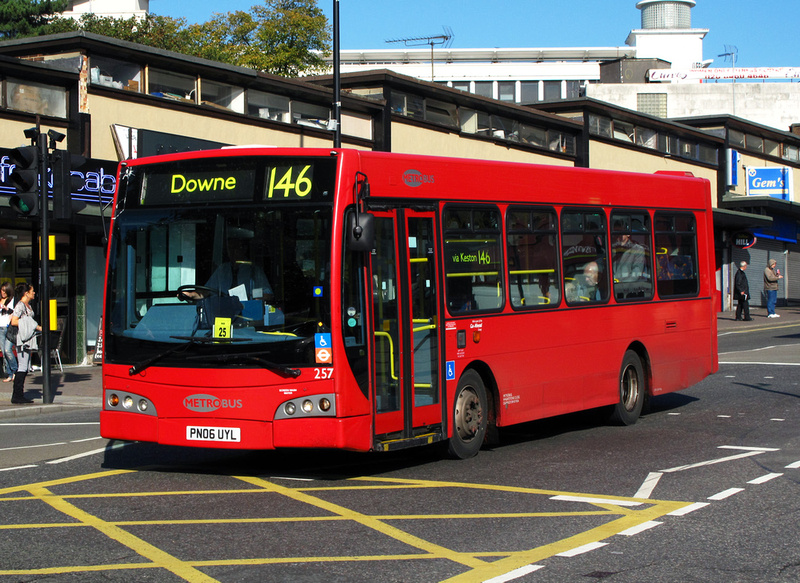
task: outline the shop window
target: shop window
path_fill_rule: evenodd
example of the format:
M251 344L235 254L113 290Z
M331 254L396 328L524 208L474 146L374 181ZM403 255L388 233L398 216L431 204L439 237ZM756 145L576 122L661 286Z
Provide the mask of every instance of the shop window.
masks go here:
M747 134L745 140L745 149L756 152L763 152L763 138L751 134Z
M63 118L67 118L67 93L65 88L8 78L5 85L7 91L6 98L7 107L13 110L42 115Z
M766 139L764 141L764 153L771 156L780 157L780 144L772 140Z
M609 138L612 137L612 120L606 117L590 114L589 117L589 130L591 134Z
M391 92L391 107L392 113L420 120L424 120L424 99L418 96L394 91Z
M244 113L244 92L243 88L204 79L201 79L201 104L207 105L240 113Z
M562 99L561 85L562 85L561 81L544 81L544 101L551 101L558 100Z
M325 107L315 105L301 102L292 101L291 105L292 113L292 122L298 125L320 129L328 129L328 122L330 118L330 111Z
M701 144L700 143L698 152L700 161L711 164L718 164L718 148Z
M90 84L138 92L142 91L141 82L141 76L142 70L140 66L136 64L102 57L91 56L90 61Z
M439 123L453 127L458 127L458 114L456 105L431 99L425 99L425 119L432 122Z
M492 130L492 137L500 139L512 139L512 133L513 123L511 119L495 115L491 116Z
M148 73L148 92L152 95L172 100L195 103L195 95L196 81L195 77L156 69L150 69Z
M787 160L795 162L800 162L800 147L785 144L783 147L783 153L782 157Z
M618 140L632 143L634 138L634 128L633 124L614 120L613 125L613 137Z
M490 98L493 98L494 96L493 82L489 81L477 81L474 83L475 89L474 93L477 95Z
M523 105L536 103L540 101L539 94L539 81L523 81L521 84L521 103Z
M247 95L248 107L247 113L260 118L289 123L290 121L290 101L288 97L268 93L259 91L250 90Z
M566 99L578 99L581 95L581 81L566 81L566 88L567 92Z
M647 148L653 149L657 148L658 135L656 131L651 129L646 128L636 127L635 130L635 141L636 145Z
M516 101L516 82L512 81L502 81L498 83L498 100L506 102L512 102L512 103Z
M742 132L734 130L729 130L728 135L729 142L732 147L739 147L744 148L745 144L745 134Z
M452 88L465 92L469 92L470 88L470 83L467 81L464 81L460 82L452 82Z

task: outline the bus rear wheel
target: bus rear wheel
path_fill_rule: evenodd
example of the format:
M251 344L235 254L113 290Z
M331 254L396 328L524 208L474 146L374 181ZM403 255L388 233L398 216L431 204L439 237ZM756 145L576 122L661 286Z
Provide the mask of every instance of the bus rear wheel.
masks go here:
M486 390L481 376L475 370L469 370L464 373L459 381L453 407L453 429L448 448L451 456L458 459L465 459L475 456L481 448L486 434L488 408Z
M628 426L635 424L641 414L645 398L646 388L643 368L640 357L634 350L628 350L625 354L620 371L619 384L619 401L614 407L611 419L615 423Z

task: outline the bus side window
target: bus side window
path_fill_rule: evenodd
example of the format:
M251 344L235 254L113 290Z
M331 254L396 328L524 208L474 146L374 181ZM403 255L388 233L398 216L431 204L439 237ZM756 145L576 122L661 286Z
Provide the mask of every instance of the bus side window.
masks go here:
M507 213L506 227L508 251L508 273L510 300L514 308L556 307L560 301L560 289L558 277L559 266L557 246L557 217L554 209L543 209L535 207L510 207Z
M609 298L608 275L608 248L606 240L606 226L605 215L602 210L586 210L564 209L561 214L563 274L565 298L568 304L593 303L605 302Z
M659 296L663 298L677 296L685 296L696 295L699 291L699 284L697 272L697 239L695 219L693 215L685 213L669 213L661 212L655 214L655 246L657 287Z
M645 211L631 213L625 212L612 212L611 218L612 232L611 242L612 271L614 296L617 301L651 299L653 295L650 217Z
M504 292L502 272L502 251L503 243L499 208L492 206L481 206L469 208L445 207L444 218L445 242L444 246L447 308L451 314L457 314L476 311L501 310L504 304Z

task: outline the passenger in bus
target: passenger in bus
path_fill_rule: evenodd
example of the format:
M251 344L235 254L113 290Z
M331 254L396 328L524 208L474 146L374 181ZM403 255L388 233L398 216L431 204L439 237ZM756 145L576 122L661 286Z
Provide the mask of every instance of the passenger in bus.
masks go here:
M585 302L602 300L602 295L599 286L599 264L593 260L584 265L582 273L576 276L574 280L568 282L565 287L565 294L568 302Z
M645 248L631 239L631 235L627 233L620 233L615 236L612 246L612 259L613 276L616 281L623 282L629 282L638 281L644 276L645 270Z

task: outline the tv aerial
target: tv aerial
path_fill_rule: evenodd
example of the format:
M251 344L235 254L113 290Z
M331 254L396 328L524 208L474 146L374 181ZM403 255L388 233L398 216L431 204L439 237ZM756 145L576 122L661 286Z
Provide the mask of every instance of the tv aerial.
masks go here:
M437 35L392 39L387 39L385 43L398 43L402 42L406 47L426 46L430 46L431 52L431 81L434 81L434 49L437 45L448 49L452 44L454 36L451 27L443 26L443 34Z

